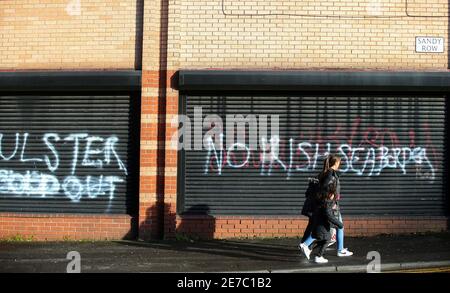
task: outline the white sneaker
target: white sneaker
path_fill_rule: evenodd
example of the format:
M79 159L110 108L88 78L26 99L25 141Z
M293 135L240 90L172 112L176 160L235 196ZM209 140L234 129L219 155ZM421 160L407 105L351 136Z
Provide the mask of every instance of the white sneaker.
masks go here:
M299 246L300 249L307 259L310 260L310 257L311 251L308 246L303 243L302 242Z
M328 263L328 260L323 257L324 256L320 257L316 256L315 259L315 263L322 264Z
M350 251L346 248L342 249L344 250L338 251L337 256L340 257L346 257L354 255L352 254L354 253Z
M329 247L335 244L337 242L335 241L331 241L328 245L327 247Z

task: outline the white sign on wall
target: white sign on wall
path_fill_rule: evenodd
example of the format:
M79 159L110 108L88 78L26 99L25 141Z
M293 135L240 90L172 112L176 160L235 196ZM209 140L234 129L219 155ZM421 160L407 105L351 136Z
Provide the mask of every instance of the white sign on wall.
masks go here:
M427 53L443 53L444 51L444 38L438 37L416 37L416 52Z

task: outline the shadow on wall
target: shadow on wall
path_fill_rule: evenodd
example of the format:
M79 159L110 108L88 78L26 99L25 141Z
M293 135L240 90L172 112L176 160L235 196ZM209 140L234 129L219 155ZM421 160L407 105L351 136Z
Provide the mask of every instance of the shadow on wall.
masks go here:
M162 234L162 229L161 231L162 226L160 222L161 221L160 212L161 214L161 209L159 204L155 204L149 208L145 211L144 220L139 223L139 230L138 228L139 233L138 238L147 241L153 239L160 239Z
M124 240L134 240L138 238L138 228L137 230L138 224L138 218L137 216L133 216L131 219L131 225L129 232L124 236L123 237Z
M189 235L191 237L201 239L214 239L215 228L216 222L214 217L210 215L210 209L208 205L194 205L185 212L182 216L180 222L175 231L177 236Z
M142 68L143 36L143 27L144 5L144 0L136 0L136 18L135 39L135 60L134 69L137 70L141 70Z
M171 232L172 227L176 222L176 212L172 212L170 205L165 205L165 164L166 154L165 150L166 132L166 113L167 105L166 100L167 76L167 51L168 29L168 14L169 0L160 0L159 33L159 51L158 78L157 125L157 143L156 167L157 171L156 180L156 203L151 207L146 209L144 215L139 215L139 218L144 217L144 221L139 223L139 238L143 240L156 239L160 239ZM136 0L136 22L137 26L136 33L136 39L142 43L136 44L136 68L142 67L142 45L143 19L145 4L143 0Z
M155 204L146 210L144 222L143 220L139 226L139 238L145 241L155 239L178 239L180 240L195 239L209 240L214 238L215 228L215 218L209 214L210 212L209 206L205 205L196 205L184 212L182 216L177 219L175 208L169 204ZM161 216L162 210L164 214ZM163 219L164 223L160 223Z

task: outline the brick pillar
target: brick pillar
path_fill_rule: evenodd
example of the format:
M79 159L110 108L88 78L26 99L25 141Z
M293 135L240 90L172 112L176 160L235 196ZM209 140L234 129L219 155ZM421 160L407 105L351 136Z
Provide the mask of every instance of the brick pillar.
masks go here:
M169 0L153 0L144 2L143 49L142 73L141 125L140 162L139 231L139 238L144 240L164 237L174 232L176 209L177 151L170 148L170 141L177 127L171 127L171 121L178 112L178 92L171 88L176 70L172 61L169 62L168 56L175 57L173 41L169 46L169 27L176 23L176 14L171 10L171 20L169 20Z

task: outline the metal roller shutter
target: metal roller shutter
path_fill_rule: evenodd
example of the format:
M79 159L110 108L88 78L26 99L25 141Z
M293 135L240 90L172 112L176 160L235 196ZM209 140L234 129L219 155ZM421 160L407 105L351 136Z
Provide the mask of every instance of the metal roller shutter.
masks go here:
M0 96L0 211L71 213L103 213L118 214L133 213L137 202L135 186L133 154L134 150L131 141L135 133L132 120L132 99L131 95L109 96Z
M182 97L186 114L193 124L195 107L201 107L203 119L210 114L220 115L226 126L227 115L279 115L278 159L271 163L260 163L264 155L260 148L248 151L242 146L229 149L217 150L217 155L207 150L185 150L181 158L181 182L182 212L201 213L208 209L210 214L237 215L298 215L302 205L308 177L316 175L320 171L327 150L342 156L342 207L346 215L443 215L445 211L444 185L445 97L441 96L420 97L416 96L321 96L198 96L188 95ZM222 168L218 168L217 161L222 158ZM267 142L271 139L269 128Z

